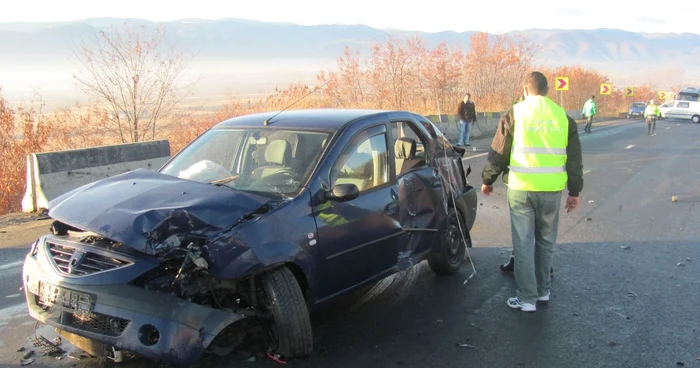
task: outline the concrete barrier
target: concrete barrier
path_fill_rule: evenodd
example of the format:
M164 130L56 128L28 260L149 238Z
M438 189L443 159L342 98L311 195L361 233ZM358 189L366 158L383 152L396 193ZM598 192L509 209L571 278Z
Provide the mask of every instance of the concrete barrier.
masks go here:
M492 136L495 132L501 117L505 112L477 112L477 122L472 127L470 138L479 138L487 136ZM441 115L429 115L425 117L437 125L450 142L457 142L459 135L459 119L456 114L452 115L445 114ZM575 119L580 118L580 111L576 110L569 110L566 114Z
M47 209L49 201L71 190L92 182L139 168L143 168L155 170L159 169L170 157L170 146L168 140L153 141L88 148L84 149L29 154L27 158L27 174L26 191L22 201L22 212L33 212Z

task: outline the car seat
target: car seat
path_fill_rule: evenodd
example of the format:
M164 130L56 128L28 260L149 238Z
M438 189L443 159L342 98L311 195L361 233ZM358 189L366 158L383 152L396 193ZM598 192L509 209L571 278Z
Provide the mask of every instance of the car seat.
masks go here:
M335 182L335 184L354 184L358 187L359 191L366 189L371 186L373 173L373 164L372 155L368 153L355 153L350 156L343 167L339 172Z
M257 179L271 175L283 169L291 169L289 166L291 159L291 145L285 140L281 139L270 142L265 151L264 157L266 162L265 166L261 166L254 169L252 175L253 179Z
M395 162L396 168L399 176L404 173L419 165L422 161L422 159L416 157L416 141L411 138L403 137L397 139L394 146Z

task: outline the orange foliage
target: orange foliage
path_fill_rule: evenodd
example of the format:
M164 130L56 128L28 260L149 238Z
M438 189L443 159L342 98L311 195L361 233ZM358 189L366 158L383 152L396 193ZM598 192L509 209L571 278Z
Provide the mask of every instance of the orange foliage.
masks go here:
M419 37L403 40L392 37L386 42L373 45L369 55L361 56L359 52L348 48L338 57L336 70L322 71L317 75L318 85L292 84L286 89L277 89L265 99L243 101L232 98L217 111L210 113L180 113L159 127L156 139L169 139L173 155L213 125L230 118L256 112L294 108L340 107L355 108L400 109L427 115L439 113L454 114L459 100L469 91L476 103L477 111L505 111L521 97L523 77L535 68L534 59L539 49L523 37L477 33L471 37L469 51L443 44L430 48ZM28 153L96 146L122 142L122 134L105 110L96 106L77 106L45 115L33 103L12 108L0 97L0 158L4 164L0 169L0 214L18 210L25 185L25 164ZM550 96L558 103L563 96L563 105L568 110L579 110L591 95L596 95L602 115L615 115L627 110L629 103L655 98L657 92L646 86L636 87L634 98L623 97L623 90L616 90L609 96L599 95L600 84L608 82L608 77L596 71L576 66L540 69L549 79L551 87ZM569 76L571 89L561 94L553 89L556 76Z
M40 111L41 105L37 108L32 104L23 105L14 109L10 107L7 101L0 96L0 162L4 163L0 167L0 214L20 208L26 174L26 155L42 150L48 141L50 133L50 127L41 117Z

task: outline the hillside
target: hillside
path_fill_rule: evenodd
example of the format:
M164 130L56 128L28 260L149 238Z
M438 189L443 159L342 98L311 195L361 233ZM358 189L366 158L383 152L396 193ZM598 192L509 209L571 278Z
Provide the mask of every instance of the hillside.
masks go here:
M184 50L196 54L190 70L204 77L201 87L212 93L222 93L226 88L240 94L266 91L293 81L306 81L313 83L315 74L319 69L332 67L346 45L363 52L375 43L386 41L389 34L404 37L419 35L431 47L443 42L468 47L472 32L446 32L430 33L399 30L383 30L361 25L332 25L304 26L291 23L271 23L238 19L202 20L193 19L166 22L169 40ZM655 83L650 78L661 78L670 83L692 82L700 78L700 70L686 66L700 64L700 34L645 34L612 29L582 30L551 30L535 29L521 32L542 48L538 60L546 65L575 64L596 68L610 74L614 81L621 83ZM72 51L81 39L89 38L92 34L91 27L104 28L127 21L135 23L151 23L145 20L101 18L59 23L0 23L0 47L3 57L0 61L0 86L7 97L16 99L21 94L28 95L39 86L42 93L65 92L76 66Z

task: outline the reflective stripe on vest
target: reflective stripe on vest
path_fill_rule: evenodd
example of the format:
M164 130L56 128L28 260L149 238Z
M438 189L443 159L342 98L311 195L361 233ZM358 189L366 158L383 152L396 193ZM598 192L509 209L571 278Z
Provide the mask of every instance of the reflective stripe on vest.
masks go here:
M530 96L513 107L513 144L511 152L508 180L508 187L515 190L538 191L560 191L565 188L568 179L566 171L566 148L568 144L568 118L564 109L559 106L550 99L542 96Z

